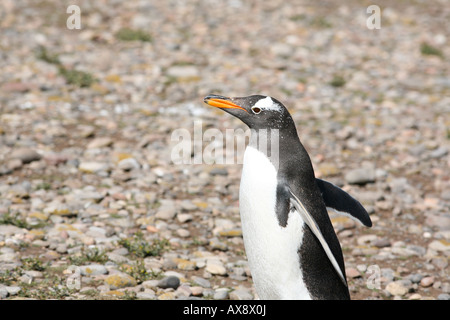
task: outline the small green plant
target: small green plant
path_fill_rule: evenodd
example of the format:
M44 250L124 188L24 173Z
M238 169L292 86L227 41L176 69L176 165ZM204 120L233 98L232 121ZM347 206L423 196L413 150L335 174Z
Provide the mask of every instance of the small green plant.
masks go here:
M7 270L0 272L0 283L7 286L11 285L11 284L16 282L19 275L18 275L16 270Z
M60 75L61 75L65 78L67 83L75 85L81 88L84 87L89 87L94 83L95 79L91 74L86 72L73 69L71 70L64 68L66 67L60 66L59 71Z
M345 85L346 81L343 76L338 75L334 75L332 80L328 83L332 86L335 87L341 87Z
M170 247L170 245L167 239L155 239L150 243L144 239L142 232L138 232L132 238L122 239L118 243L127 249L133 254L139 257L143 258L149 256L158 256Z
M43 182L36 185L36 190L47 190L45 191L51 190L52 185L50 184L52 183L47 182Z
M432 46L427 43L422 43L420 49L421 53L424 55L432 55L437 56L441 58L443 58L443 52L437 48Z
M50 53L45 47L41 46L37 49L36 56L39 59L51 64L60 65L61 63L60 64L59 56L56 54Z
M58 66L59 74L64 77L67 83L75 85L79 87L89 87L96 81L92 74L86 72L73 69L68 69L60 62L58 54L50 53L45 47L41 46L37 51L36 56L39 59L51 64Z
M128 264L120 266L120 270L128 274L138 282L136 283L141 283L147 280L159 279L163 276L161 272L155 272L152 270L148 271L145 267L145 265L142 259L136 261L134 265L128 265Z
M25 258L21 259L22 264L24 269L27 270L44 271L45 269L45 267L43 263L39 258L35 257L31 257L29 258Z
M125 300L135 300L137 299L137 295L136 292L131 291L127 290L125 290L124 293L125 293L122 299Z
M14 215L9 212L5 214L4 213L1 217L0 215L0 225L4 224L5 225L7 224L16 226L17 227L22 228L31 229L31 226L27 223L25 219L21 218L18 214Z
M151 42L152 38L150 34L142 30L136 30L128 28L122 28L116 33L116 37L120 40L125 41L136 41Z
M318 28L324 29L328 28L332 28L333 25L324 17L315 17L310 23L311 26Z
M86 263L87 262L91 262L104 263L108 261L108 258L105 252L96 248L91 248L89 249L84 249L79 253L72 256L69 256L69 260L71 264L76 265L82 265Z

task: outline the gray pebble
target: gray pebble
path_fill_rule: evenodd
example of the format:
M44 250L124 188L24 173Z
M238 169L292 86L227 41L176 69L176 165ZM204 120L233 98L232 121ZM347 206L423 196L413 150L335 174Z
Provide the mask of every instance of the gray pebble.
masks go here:
M10 156L11 159L19 159L23 162L22 163L26 164L31 162L40 160L42 157L40 154L35 151L31 149L25 148L21 148L13 151Z
M82 266L80 267L80 271L81 275L85 276L98 275L106 274L109 272L108 271L105 266L97 264L90 264L92 265Z
M424 276L421 274L415 273L417 274L412 274L407 278L413 282L411 283L419 283L422 279Z
M196 276L192 276L191 279L193 282L195 284L204 288L211 288L211 284L208 280L201 277Z
M164 289L169 288L177 289L180 284L180 279L177 277L173 276L169 276L162 279L158 282L157 286Z
M8 290L4 287L0 287L0 299L5 299L8 295Z
M17 295L21 290L22 289L18 286L7 286L5 287L8 292L9 295L12 296Z
M440 147L435 150L434 150L430 153L430 157L433 158L440 158L448 154L448 149L445 147Z
M229 290L226 288L219 288L215 290L213 297L214 300L225 300L229 298Z
M345 174L345 179L347 183L352 184L365 184L374 182L376 177L374 168L359 168L350 171Z
M245 288L239 288L229 293L229 296L230 300L251 300L253 299L253 295L251 293L249 289Z

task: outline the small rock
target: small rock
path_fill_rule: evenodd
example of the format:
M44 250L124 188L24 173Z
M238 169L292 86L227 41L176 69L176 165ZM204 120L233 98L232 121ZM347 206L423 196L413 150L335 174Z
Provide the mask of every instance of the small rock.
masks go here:
M186 285L181 285L176 289L176 293L178 296L181 295L187 297L189 297L192 293L191 287L190 287Z
M147 289L150 290L156 290L158 287L159 280L147 280L143 282L142 281L142 286Z
M220 261L214 260L208 260L205 270L210 273L214 275L225 275L227 274L227 270L226 269Z
M229 295L229 290L226 288L219 288L215 290L213 297L214 300L224 300L228 299Z
M334 176L338 174L339 174L339 168L335 165L331 163L323 163L318 166L318 171L324 176Z
M92 140L87 146L88 149L100 148L107 147L111 146L113 144L113 140L111 138L107 137L100 137Z
M420 294L416 293L414 294L413 294L407 299L412 300L421 300L422 296Z
M450 249L450 242L449 242L445 240L433 240L428 246L428 248L437 251L442 251L440 252L449 251Z
M167 75L171 76L171 77L184 79L191 78L197 78L199 75L199 70L194 66L188 65L184 66L180 66L176 65L171 67L167 70Z
M448 154L448 149L445 147L439 147L431 152L430 155L431 158L440 158Z
M425 222L428 226L435 227L436 227L441 230L450 230L450 216L445 214L433 214L429 213L431 214L426 214L426 218Z
M357 269L350 267L348 268L346 268L345 273L346 271L346 276L350 278L357 278L361 277L361 274Z
M192 276L191 279L193 282L193 283L198 285L204 288L211 288L211 284L208 280L198 276Z
M117 273L109 275L105 279L105 283L113 290L121 288L137 286L135 285L137 284L135 279L129 275L124 273Z
M177 277L173 276L169 276L162 279L158 282L157 286L164 289L169 288L177 289L180 284L180 279Z
M187 222L192 221L193 217L191 214L185 213L181 213L177 215L177 220L181 223L183 223Z
M4 287L0 287L0 299L4 299L7 298L8 294L8 292L6 288Z
M13 151L10 156L11 159L19 159L23 162L22 163L26 164L31 162L40 160L42 157L40 154L35 151L31 149L25 148L21 148Z
M373 245L378 248L383 248L392 246L389 240L390 239L385 238L380 238L382 239L377 239L373 241Z
M424 278L423 275L419 274L413 274L408 277L411 282L414 283L418 283Z
M176 298L176 294L173 292L168 292L164 293L160 295L159 295L157 299L160 300L174 300Z
M345 174L345 179L347 183L352 184L365 184L375 182L376 177L375 173L375 169L373 167L369 167L367 168L358 168L350 171Z
M230 238L235 237L241 237L242 235L242 230L240 229L232 229L234 230L229 230L219 231L219 235L221 236Z
M140 165L136 159L132 158L128 158L121 160L118 164L118 168L125 171L129 171L135 169L139 169L140 167Z
M20 292L21 288L18 286L7 286L5 287L8 292L9 295L11 296L16 295Z
M429 276L422 278L420 281L420 285L423 287L428 287L432 286L435 280L434 277L430 276Z
M98 264L90 264L92 265L82 266L80 267L80 271L81 275L85 276L94 275L100 275L109 273L105 266Z
M378 239L378 236L373 234L369 234L365 235L358 237L357 242L357 244L361 246L363 245L367 245L371 244Z
M194 286L192 287L191 288L191 294L194 296L199 296L203 295L204 290L205 289L199 286Z
M186 238L190 236L190 234L189 230L184 229L180 228L181 229L177 229L176 233L179 237L184 238Z
M24 229L11 225L4 224L0 224L0 235L2 235L8 237L12 235L23 234L27 233L26 229Z
M6 167L7 169L12 171L20 168L21 166L22 168L23 163L21 159L15 158L16 159L11 159L6 163Z
M177 268L181 270L187 271L191 271L196 269L196 264L195 262L184 259L178 259L176 260L177 264Z
M62 254L67 252L67 245L63 244L59 244L56 248L56 250L55 248L56 252Z
M166 220L170 220L174 218L176 216L177 212L175 205L171 202L169 203L167 202L157 209L157 214L156 212L155 216L157 219Z
M229 296L230 300L251 300L253 299L253 295L251 293L249 289L245 288L238 288L230 293Z
M212 250L228 251L228 246L224 243L220 241L220 240L216 238L212 238L209 243L210 247L211 245Z
M397 296L402 296L408 293L408 288L407 288L403 285L401 281L393 281L395 282L391 282L386 286L386 290L392 295Z
M90 161L88 162L81 162L78 167L80 171L87 173L95 173L108 170L109 167L108 164L100 162L94 162Z
M154 292L152 291L145 291L143 292L139 292L136 294L136 298L138 299L147 300L152 300L156 298L156 296Z
M180 204L182 210L187 211L193 211L197 209L198 208L192 201L188 200L182 200Z
M222 168L216 167L212 169L211 168L210 174L213 176L219 175L223 176L227 176L228 174L228 170L226 168Z
M450 294L444 293L440 294L439 294L437 298L439 300L450 300Z

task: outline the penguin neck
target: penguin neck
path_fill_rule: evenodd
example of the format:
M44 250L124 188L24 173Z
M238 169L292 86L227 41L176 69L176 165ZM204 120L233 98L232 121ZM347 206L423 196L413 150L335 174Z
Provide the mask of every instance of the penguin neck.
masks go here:
M292 158L290 155L295 152L304 150L296 131L295 126L294 129L290 128L272 129L251 129L251 135L248 147L254 148L264 154L270 161L278 171L281 165L285 165L286 159ZM282 156L284 161L280 161Z

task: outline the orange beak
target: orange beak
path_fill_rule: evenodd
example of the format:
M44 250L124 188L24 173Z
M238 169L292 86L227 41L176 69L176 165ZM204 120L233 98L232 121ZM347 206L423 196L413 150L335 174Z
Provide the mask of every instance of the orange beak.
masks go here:
M231 100L231 99L225 97L214 95L209 95L204 98L204 102L209 105L219 108L226 109L239 109L243 110L247 112L247 110L238 105L234 104Z

